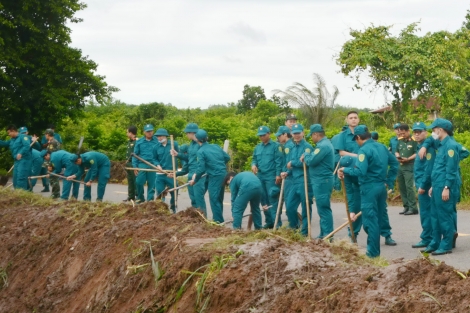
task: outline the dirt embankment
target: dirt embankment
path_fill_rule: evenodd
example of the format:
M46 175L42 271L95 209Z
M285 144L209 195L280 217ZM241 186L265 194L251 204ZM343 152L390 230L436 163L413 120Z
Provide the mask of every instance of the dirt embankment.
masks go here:
M330 245L318 242L297 242L295 234L284 231L275 233L263 232L241 233L207 223L192 209L169 216L167 207L163 204L150 203L134 208L130 205L74 202L56 203L40 197L0 191L0 312L260 312L468 312L470 308L470 280L445 264L437 265L426 259L403 262L398 261L385 268L372 265L351 246L344 244Z

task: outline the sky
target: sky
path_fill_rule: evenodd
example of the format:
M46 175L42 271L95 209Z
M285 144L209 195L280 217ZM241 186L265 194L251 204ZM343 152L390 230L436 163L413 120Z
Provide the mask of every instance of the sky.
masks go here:
M261 86L269 98L275 89L284 90L295 82L300 82L308 87L313 88L313 73L318 73L324 78L329 89L336 85L340 93L336 103L346 106L375 109L384 106L391 97L382 91L354 90L355 80L341 74L335 60L345 42L350 39L349 29L361 30L372 25L393 25L393 31L397 33L412 22L420 22L421 34L442 30L454 31L460 28L470 5L469 1L415 0L252 0L166 0L83 0L88 6L85 10L77 12L76 16L85 20L80 24L70 24L72 31L72 46L78 48L98 64L98 74L105 75L108 84L118 87L121 91L113 97L129 104L156 102L170 103L179 108L206 108L211 105L235 102L241 99L244 85Z

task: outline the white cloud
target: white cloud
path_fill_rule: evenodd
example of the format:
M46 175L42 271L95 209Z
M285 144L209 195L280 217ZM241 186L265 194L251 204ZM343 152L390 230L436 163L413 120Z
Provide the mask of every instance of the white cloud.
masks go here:
M340 91L338 102L344 105L374 108L384 105L385 100L382 92L352 91L355 81L340 74L334 58L345 41L349 39L349 28L362 29L370 25L395 25L393 29L397 32L410 23L419 21L423 33L444 29L452 31L460 27L469 6L467 1L453 0L451 6L448 2L433 0L381 0L367 1L339 0L241 1L221 0L177 1L145 0L85 0L88 5L87 9L76 15L85 19L83 23L71 25L73 44L99 64L98 73L107 76L107 82L122 89L115 97L127 103L140 103L156 101L169 102L179 107L206 107L211 104L234 102L241 98L244 84L262 86L269 97L273 89L283 89L296 81L311 87L313 72L323 76L329 86L336 85Z

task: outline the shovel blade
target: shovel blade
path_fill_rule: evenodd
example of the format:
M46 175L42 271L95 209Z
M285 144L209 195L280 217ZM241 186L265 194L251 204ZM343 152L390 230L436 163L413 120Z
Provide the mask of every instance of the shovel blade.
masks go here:
M0 186L5 186L7 183L9 179L9 177L7 176L0 176Z

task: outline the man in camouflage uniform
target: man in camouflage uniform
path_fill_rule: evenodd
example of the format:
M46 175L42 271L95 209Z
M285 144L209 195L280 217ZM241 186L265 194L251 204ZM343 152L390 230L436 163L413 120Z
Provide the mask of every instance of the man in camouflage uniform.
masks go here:
M61 149L61 145L57 139L56 140L54 136L54 132L52 129L48 129L45 131L45 135L48 144L45 146L45 150L50 153L52 153ZM51 197L55 199L60 197L60 189L59 178L56 176L52 176L51 174L50 179L50 184L52 191ZM51 167L53 171L52 163L49 161L45 161L43 165L43 166L46 170L50 167Z
M134 153L134 149L137 138L136 139L137 130L137 126L130 126L127 130L127 135L128 139L126 157L126 167L132 168L132 154ZM128 197L124 201L128 201L132 200L135 201L135 197L136 193L135 184L136 177L133 170L127 170L128 192Z
M49 151L48 147L49 145L49 141L48 137L44 134L44 136L40 139L36 137L37 143L32 147L40 151L43 150ZM58 142L61 146L63 144L61 136L56 132L55 131L55 126L52 124L50 124L47 130L52 130L53 138L58 141ZM43 188L40 192L48 192L50 191L49 186L49 180L46 178L41 178L42 182ZM47 174L47 166L42 168L40 175L44 175Z

